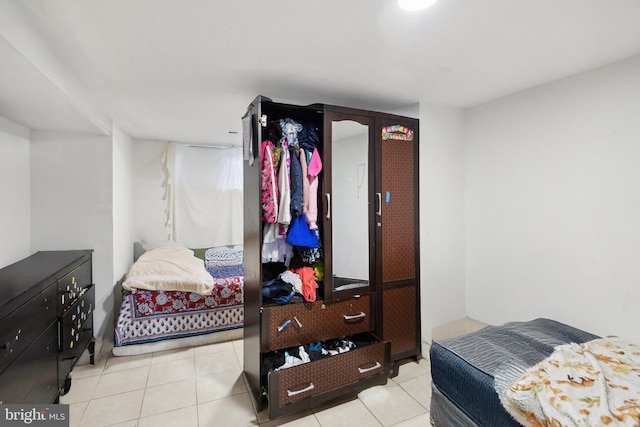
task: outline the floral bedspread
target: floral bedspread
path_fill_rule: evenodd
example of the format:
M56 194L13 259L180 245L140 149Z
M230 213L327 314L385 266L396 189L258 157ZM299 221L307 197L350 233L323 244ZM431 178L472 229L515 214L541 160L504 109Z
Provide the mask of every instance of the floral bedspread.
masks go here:
M243 281L241 276L233 276L233 277L219 278L214 279L214 287L211 295L201 295L193 292L173 291L165 291L137 290L130 295L134 309L134 317L160 315L214 308L216 307L243 304Z
M552 355L538 364L526 370L522 376L509 387L501 390L498 385L499 379L496 375L496 389L506 410L521 424L529 426L640 426L640 346L615 337L609 337L578 344L572 343L556 347Z

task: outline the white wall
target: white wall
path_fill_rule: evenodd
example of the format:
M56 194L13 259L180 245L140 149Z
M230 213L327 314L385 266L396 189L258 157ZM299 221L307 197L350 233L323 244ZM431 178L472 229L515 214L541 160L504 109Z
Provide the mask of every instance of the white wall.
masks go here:
M164 199L164 185L165 177L162 167L161 158L167 142L154 140L140 140L136 139L133 144L132 159L132 167L133 193L135 209L135 228L136 240L154 242L168 240L168 230L165 226L167 204Z
M419 148L420 166L420 223L421 293L422 341L430 341L432 328L465 317L464 232L464 208L463 151L464 111L459 109L431 106L421 103L420 112L420 144Z
M21 260L31 254L31 235L30 166L30 130L0 116L0 268Z
M598 334L616 334L639 341L640 273L640 108L640 61L638 57L521 93L472 109L468 113L468 136L465 153L467 285L466 300L468 316L490 323L500 323L511 320L550 317Z
M112 143L111 137L85 134L44 131L33 131L31 147L31 204L32 212L31 231L33 251L50 250L93 249L93 279L96 286L96 308L94 314L94 325L97 336L102 336L112 325L107 323L113 310L112 298L114 281L113 260Z
M112 132L113 152L113 273L116 282L124 276L133 262L133 243L135 239L135 230L133 182L133 139L114 123ZM113 294L119 290L115 290L107 299L107 302L111 301L113 307L113 300L120 301L120 296Z

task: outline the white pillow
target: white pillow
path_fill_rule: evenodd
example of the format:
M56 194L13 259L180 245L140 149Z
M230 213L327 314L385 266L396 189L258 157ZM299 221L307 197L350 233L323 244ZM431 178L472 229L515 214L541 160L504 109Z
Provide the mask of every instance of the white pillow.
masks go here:
M182 247L184 246L172 240L163 240L153 241L141 240L141 245L145 252L154 249L166 247Z
M187 248L180 246L156 248L142 254L132 266L126 276L122 288L131 291L138 289L193 292L203 295L208 295L212 293L214 282L212 277L204 267L204 261L194 256L194 252Z

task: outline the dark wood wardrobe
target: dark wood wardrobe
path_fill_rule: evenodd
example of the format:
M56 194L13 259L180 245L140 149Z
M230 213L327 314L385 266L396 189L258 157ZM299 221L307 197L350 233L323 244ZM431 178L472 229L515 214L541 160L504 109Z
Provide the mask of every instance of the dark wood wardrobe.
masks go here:
M270 418L307 409L347 395L353 395L370 386L386 383L388 377L397 374L398 364L421 357L419 272L418 181L418 120L396 115L321 104L302 106L278 103L264 97L257 97L250 105L244 118L244 261L245 283L244 373L258 409L267 408ZM273 258L264 246L267 239L263 208L263 178L273 181L275 176L264 174L261 159L262 143L269 139L277 148L283 138L294 139L281 126L288 119L296 124L301 139L315 141L312 148L302 142L308 159L312 150L321 158L322 168L310 197L317 203L317 228L321 257L309 260L302 250L295 249L285 262ZM286 303L275 303L263 296L263 286L280 271L305 265L313 268L318 286L314 301L298 297ZM349 351L315 359L309 362L284 369L275 369L273 362L307 345L332 345L343 337L355 345Z

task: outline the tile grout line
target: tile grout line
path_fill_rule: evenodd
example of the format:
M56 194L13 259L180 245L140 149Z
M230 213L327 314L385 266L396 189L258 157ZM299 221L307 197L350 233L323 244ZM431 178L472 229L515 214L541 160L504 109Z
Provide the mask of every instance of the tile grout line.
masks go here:
M380 426L384 427L384 425L381 420L380 421L377 417L371 410L365 402L360 399L359 395L358 394L357 400L361 402L361 403L372 416L379 424ZM325 426L320 425L323 427Z

